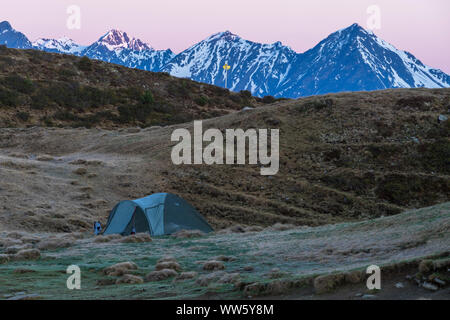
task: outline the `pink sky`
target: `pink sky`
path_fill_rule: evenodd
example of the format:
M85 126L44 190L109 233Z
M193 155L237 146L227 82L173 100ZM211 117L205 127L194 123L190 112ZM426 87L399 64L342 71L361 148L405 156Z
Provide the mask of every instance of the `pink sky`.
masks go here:
M298 52L302 52L311 48L330 33L356 22L366 28L368 16L366 12L369 5L378 5L381 10L381 30L374 30L377 35L400 49L409 51L426 64L450 73L450 0L315 0L311 1L289 0L230 0L223 2L212 0L132 0L124 1L102 0L9 0L1 6L0 20L7 20L18 30L23 32L33 41L38 37L56 38L67 36L82 44L89 44L114 27L125 31L130 35L141 39L157 49L171 48L176 53L184 49L216 32L228 30L248 40L265 43L280 41ZM66 26L67 15L66 10L69 5L78 5L81 9L81 30L69 30Z

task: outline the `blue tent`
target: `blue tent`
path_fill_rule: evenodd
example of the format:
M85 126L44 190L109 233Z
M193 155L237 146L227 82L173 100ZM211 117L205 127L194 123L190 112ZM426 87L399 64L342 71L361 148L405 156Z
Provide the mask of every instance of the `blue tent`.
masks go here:
M149 232L152 236L166 235L171 234L183 229L190 230L199 230L207 233L213 231L212 227L205 220L190 204L181 198L173 194L165 193L158 193L147 197L135 200L128 200L118 203L111 212L103 235L114 234L128 235L135 231L136 233Z

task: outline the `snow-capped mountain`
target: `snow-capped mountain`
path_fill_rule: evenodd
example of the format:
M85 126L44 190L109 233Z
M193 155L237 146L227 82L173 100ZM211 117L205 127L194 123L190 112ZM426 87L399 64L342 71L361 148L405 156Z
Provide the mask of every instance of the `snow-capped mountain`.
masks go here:
M90 58L127 66L125 67L136 68L149 71L160 71L175 55L170 49L166 50L155 50L149 45L138 39L128 36L127 33L117 30L111 30L94 43L88 46L83 46L66 37L59 39L51 39L41 38L31 43L26 36L12 28L8 21L0 22L0 44L4 44L11 48L26 49L33 49L56 53L71 54L81 56L87 56Z
M24 34L13 29L9 22L5 21L0 22L0 44L5 45L11 48L28 49L32 47L32 44Z
M364 29L356 24L333 33L310 50L297 56L293 67L287 76L288 80L274 95L279 96L295 97L346 91L376 90L390 88L413 88L418 87L437 88L450 86L450 76L437 69L433 69L425 65L411 54L397 49L371 32Z
M262 44L245 40L228 31L215 34L179 54L162 69L174 76L181 77L186 77L200 82L204 82L225 87L225 75L224 64L228 63L231 67L228 73L227 87L233 91L248 90L257 95L262 95L276 91L285 78L285 76L292 67L291 63L297 54L293 50L279 42L272 44Z
M80 54L90 57L90 58L123 65L128 67L141 69L149 71L158 71L175 56L170 49L158 51L152 48L147 44L140 40L135 38L131 38L124 32L117 30L111 30L97 41L84 49Z
M420 87L437 88L450 86L450 76L439 70L428 67L409 53L399 50L358 25L354 24L349 27L333 33L312 49L302 54L296 53L280 43L270 44L261 44L244 40L228 32L216 34L184 51L178 55L162 69L177 77L187 77L197 81L224 86L225 72L222 68L226 61L232 67L228 73L228 88L234 91L247 90L258 96L271 95L279 97L296 97L345 91L375 90L389 88L409 88Z
M66 37L59 39L49 39L41 38L32 43L33 48L49 52L61 53L70 54L78 54L83 51L87 47L77 44L73 40Z
M173 75L224 87L226 73L222 66L226 63L231 66L227 76L227 88L234 91L247 90L258 96L269 95L294 98L312 95L346 91L374 90L390 88L409 88L422 87L433 88L450 87L450 76L440 70L428 67L410 53L398 49L356 24L333 33L313 48L303 53L298 53L278 42L271 44L263 44L245 40L228 31L217 33L176 55L170 50L156 50L141 40L130 37L123 31L111 30L94 43L86 47L75 43L69 39L40 39L32 44L25 35L13 29L8 21L0 22L0 44L5 44L9 47L24 49L31 48L53 52L78 55L135 68L151 71L165 71Z

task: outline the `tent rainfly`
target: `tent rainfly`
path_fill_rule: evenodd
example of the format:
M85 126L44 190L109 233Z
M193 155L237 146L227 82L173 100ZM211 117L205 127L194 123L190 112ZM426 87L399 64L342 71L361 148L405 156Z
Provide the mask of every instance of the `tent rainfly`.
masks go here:
M110 213L105 230L103 234L106 235L113 234L130 235L134 227L135 233L140 233L149 232L152 236L169 235L181 230L199 230L207 233L213 231L212 227L205 220L190 204L181 198L173 194L165 193L158 193L147 197L135 200L128 200L118 203Z

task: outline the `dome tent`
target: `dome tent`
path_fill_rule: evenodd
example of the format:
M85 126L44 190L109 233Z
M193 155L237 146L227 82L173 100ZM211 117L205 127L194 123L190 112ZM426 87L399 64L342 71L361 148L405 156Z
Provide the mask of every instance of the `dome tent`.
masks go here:
M168 235L184 229L191 230L199 230L207 233L213 231L211 227L197 211L196 209L183 199L173 194L165 193L159 193L135 200L128 200L118 203L110 213L105 230L103 234L106 235L113 234L130 235L134 227L136 233L149 232L152 236Z

